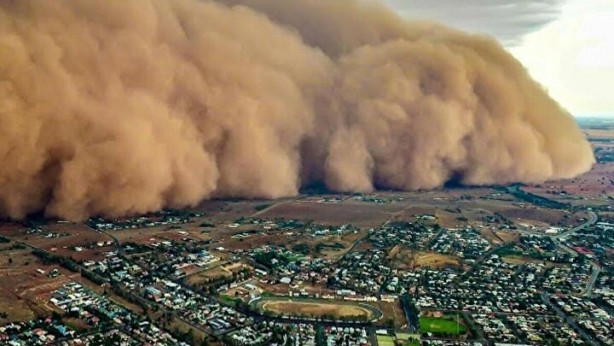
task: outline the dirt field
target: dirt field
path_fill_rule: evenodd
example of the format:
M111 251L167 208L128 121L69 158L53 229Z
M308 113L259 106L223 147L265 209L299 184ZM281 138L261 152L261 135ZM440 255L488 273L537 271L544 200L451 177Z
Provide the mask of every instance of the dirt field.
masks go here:
M155 227L138 229L131 229L112 231L109 232L118 239L122 243L129 242L133 242L141 244L149 244L167 240L180 242L182 239L187 238L199 241L200 240L208 240L210 237L201 233L201 230L192 225L179 225L180 229L175 229L170 226ZM181 232L184 232L188 234L179 233Z
M451 266L460 266L462 261L457 257L433 252L415 251L398 246L394 246L390 251L388 256L396 268L403 269L408 269L426 267L436 269Z
M293 237L292 241L288 242L286 237L286 244L294 245L299 243L308 245L311 251L311 252L306 255L317 258L323 258L331 260L337 260L351 249L356 242L368 235L368 231L364 229L356 232L357 233L352 232L342 235L331 235L314 237L308 236L301 236ZM287 247L291 249L292 245ZM320 248L319 252L315 251Z
M302 301L266 301L262 303L261 308L266 311L284 315L305 316L321 317L324 316L333 316L336 318L345 318L359 316L369 319L373 317L372 312L365 308L355 305L345 304L325 303Z
M572 204L597 204L612 203L611 197L614 198L614 162L596 164L592 170L574 179L565 180L533 185L526 188L527 191L549 198Z
M187 278L188 284L193 285L198 285L222 278L230 277L235 273L248 266L242 263L232 263L234 264L216 266L210 269L199 272L197 274L191 275Z
M530 263L544 263L546 267L564 267L567 265L563 264L557 263L535 259L529 257L517 256L506 256L502 258L502 261L513 265L522 265Z
M31 319L39 315L45 315L54 310L48 303L50 293L79 274L72 273L54 265L44 265L28 250L11 250L0 252L0 311L8 313L8 319L5 321L0 318L0 325L11 320L22 321ZM54 269L58 269L61 274L57 277L51 278L46 275ZM45 271L41 273L36 270Z
M75 273L65 269L58 265L45 265L27 249L0 252L0 311L8 312L8 320L0 319L0 326L5 322L29 320L37 316L46 316L57 309L49 301L51 293L71 281L76 281L91 289L99 294L103 294L103 289L82 277L79 273ZM119 302L124 306L138 313L142 313L142 309L135 305L128 302L110 292L109 298ZM47 275L56 268L60 275L52 278Z
M494 231L486 229L481 229L480 234L490 242L495 245L499 245L509 243L518 242L520 238L520 233L511 231L512 232L498 231Z
M407 324L405 313L398 300L394 302L384 302L382 301L378 302L378 306L383 314L383 318L377 322L380 325L386 325L388 321L392 319L396 328L404 328Z
M516 232L506 232L500 231L502 232L496 232L495 230L494 234L498 237L503 240L504 243L508 243L517 242L520 240L520 233Z
M75 223L50 223L39 227L40 232L34 232L25 227L18 225L4 225L0 227L0 234L7 236L16 241L23 242L32 246L44 249L62 256L71 257L75 260L99 260L103 258L104 252L111 251L115 248L111 245L107 245L107 242L112 241L112 238L106 235L95 231L83 224ZM81 248L81 251L75 251L75 247Z
M281 217L291 219L310 220L321 224L332 225L339 225L350 224L359 227L377 227L387 220L396 212L403 210L405 206L394 204L347 203L345 202L339 204L310 202L304 201L297 201L289 203L280 204L270 209L260 216L273 219Z
M332 260L336 260L340 258L351 249L355 242L367 235L367 230L362 230L357 233L351 233L340 237L338 236L329 237L329 239L322 240L318 240L314 245L315 247L319 243L328 244L341 243L345 248L335 248L327 247L318 255L321 257Z
M303 237L297 234L289 235L284 232L278 231L265 234L256 234L246 238L235 239L231 237L236 233L240 233L237 231L231 231L216 229L211 232L212 242L211 248L222 247L228 250L238 250L255 248L264 245L278 245L285 246L289 244L295 244L301 241Z
M0 293L0 311L6 313L8 317L4 319L0 317L0 325L4 324L11 321L26 321L34 318L36 315L32 308L30 308L29 303L22 299L20 299L12 292L3 287Z
M614 138L614 130L606 128L592 128L588 129L584 129L585 134L591 139L598 138L596 139L610 138Z
M438 206L436 202L432 205L418 205L412 206L402 212L396 219L414 221L420 216L425 215L432 215L436 217L436 219L431 221L427 220L423 221L427 224L437 224L446 228L457 228L464 224L457 219L463 215L447 204L445 203Z
M506 256L502 258L503 262L514 265L522 265L530 263L536 263L541 261L537 260L528 257L516 256Z
M582 223L581 219L589 217L586 212L571 213L563 210L555 210L535 207L531 206L532 207L520 208L503 208L496 211L516 224L526 224L538 226L553 226L572 227Z
M210 221L216 224L232 222L240 217L251 216L255 216L266 211L266 208L277 205L293 201L297 199L296 197L273 200L231 200L226 201L222 200L204 201L197 207L192 210L206 213L205 217L197 220L199 223L203 221Z

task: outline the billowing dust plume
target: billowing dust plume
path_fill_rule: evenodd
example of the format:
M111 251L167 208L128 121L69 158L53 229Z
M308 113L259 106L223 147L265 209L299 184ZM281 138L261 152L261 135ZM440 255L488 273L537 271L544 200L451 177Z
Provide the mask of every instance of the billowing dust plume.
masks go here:
M594 161L591 149L571 117L532 80L523 67L492 39L464 34L432 24L406 22L381 5L363 1L337 0L121 0L55 1L9 0L0 2L0 214L17 219L36 211L63 218L80 219L92 215L116 216L190 205L211 197L278 197L296 194L301 186L319 181L335 191L369 191L379 187L406 190L435 188L453 179L466 184L532 182L572 177L589 169Z

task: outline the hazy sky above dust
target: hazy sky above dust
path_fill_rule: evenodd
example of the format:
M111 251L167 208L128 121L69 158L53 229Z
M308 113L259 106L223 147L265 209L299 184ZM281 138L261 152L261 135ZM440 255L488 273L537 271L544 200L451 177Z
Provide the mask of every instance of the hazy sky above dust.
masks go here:
M530 73L549 90L550 94L575 115L614 115L614 101L612 85L614 78L614 0L406 0L384 0L407 18L435 20L454 27L472 32L488 34L494 36L529 69Z

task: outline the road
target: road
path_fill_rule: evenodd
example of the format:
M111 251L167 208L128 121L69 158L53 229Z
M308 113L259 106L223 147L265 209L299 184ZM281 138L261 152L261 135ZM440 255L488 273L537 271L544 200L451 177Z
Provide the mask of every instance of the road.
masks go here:
M591 276L583 293L584 296L590 298L592 297L592 293L594 285L598 277L602 270L602 269L597 263L593 263L593 271Z
M584 229L595 224L598 220L598 216L594 211L589 211L589 219L584 223L571 229L570 230L554 236L550 237L554 241L558 248L568 253L575 253L575 251L567 246L561 243L559 239L566 237ZM597 261L593 261L592 265L593 269L592 273L582 294L584 296L590 298L592 295L593 288L596 281L602 269Z
M589 220L588 220L584 223L569 230L565 232L563 232L557 235L552 236L553 239L559 239L575 233L588 227L594 224L598 221L598 217L596 213L592 211L589 211Z
M281 205L287 204L296 201L302 197L298 197L293 199L287 200L275 201L269 205L265 208L261 209L250 215L250 217L254 218L259 216Z
M590 226L595 224L598 220L598 216L594 211L589 211L589 218L586 222L571 229L565 232L555 235L548 235L531 231L520 230L520 233L527 234L535 235L536 234L548 236L554 242L558 249L570 255L575 255L577 252L561 242L560 239L566 237L584 229ZM593 267L598 266L597 263L593 263Z
M464 311L463 310L462 314L464 318L468 323L473 331L477 334L476 337L478 342L482 344L485 344L486 340L486 338L482 329L477 325L468 312Z
M419 318L412 310L410 305L411 303L409 294L406 293L400 297L400 304L404 312L404 313L408 327L410 333L415 333L419 332Z
M557 306L550 301L550 297L545 293L541 293L541 297L545 304L547 304L552 310L556 312L559 317L561 318L578 333L582 336L582 338L592 345L597 345L594 339L579 326L578 325L575 320L568 316Z
M598 220L598 216L594 211L589 211L589 219L582 224L572 228L567 231L554 235L546 235L558 243L558 240L573 234L595 224ZM544 233L526 230L518 230L523 233L534 235L545 235Z
M86 223L83 223L86 227L98 233L104 234L111 238L113 241L116 249L119 256L120 257L124 258L124 252L123 247L122 247L120 242L112 233L96 229L92 227Z
M338 264L359 245L363 242L369 239L371 235L371 232L367 232L367 234L363 237L355 241L349 249L341 256L333 263ZM383 228L388 224L394 220L398 215L404 211L410 208L411 207L409 207L397 212L391 214L391 216L378 227L373 229L377 230Z
M459 282L467 279L467 277L471 276L474 270L479 267L480 264L486 259L487 259L494 253L501 248L501 246L497 246L492 248L475 260L475 262L461 275L456 278L456 282L458 283Z

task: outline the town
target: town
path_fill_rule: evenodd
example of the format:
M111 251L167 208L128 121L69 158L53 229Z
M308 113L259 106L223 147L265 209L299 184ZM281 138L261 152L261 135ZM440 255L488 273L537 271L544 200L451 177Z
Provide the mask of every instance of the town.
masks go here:
M33 216L23 221L3 221L0 228L0 345L39 345L425 345L614 345L614 181L609 142L602 142L596 151L599 163L592 172L573 181L501 187L454 187L428 192L378 192L367 194L338 194L314 191L279 200L212 200L190 209L172 210L117 219L99 217L76 223Z

